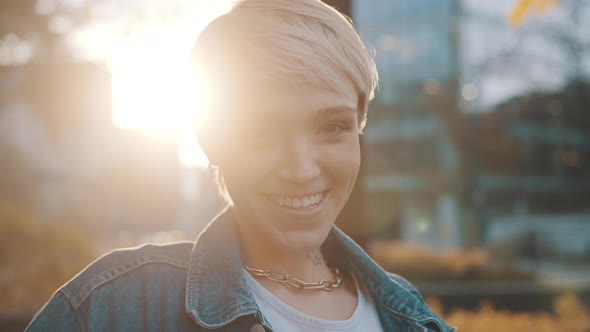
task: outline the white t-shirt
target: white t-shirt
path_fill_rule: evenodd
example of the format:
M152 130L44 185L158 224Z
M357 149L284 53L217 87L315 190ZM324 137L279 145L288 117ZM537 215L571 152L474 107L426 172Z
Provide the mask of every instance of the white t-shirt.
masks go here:
M247 283L261 312L271 325L274 331L326 332L328 331L351 332L383 331L374 303L369 294L361 290L357 283L358 302L357 306L351 317L345 320L327 320L314 317L306 314L295 309L282 301L265 288L252 276L244 269L243 272L246 277Z

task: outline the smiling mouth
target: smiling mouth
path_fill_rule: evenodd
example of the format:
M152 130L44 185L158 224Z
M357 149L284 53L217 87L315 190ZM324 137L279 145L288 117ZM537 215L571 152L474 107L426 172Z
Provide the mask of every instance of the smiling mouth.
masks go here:
M282 207L286 207L290 208L299 209L314 207L320 204L324 197L324 192L314 194L305 196L297 197L291 197L272 195L268 196L272 201Z

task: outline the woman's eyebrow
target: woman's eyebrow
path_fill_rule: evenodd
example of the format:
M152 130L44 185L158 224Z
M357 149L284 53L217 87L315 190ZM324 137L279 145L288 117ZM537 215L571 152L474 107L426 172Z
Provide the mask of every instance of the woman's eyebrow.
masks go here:
M318 111L317 117L321 118L330 116L334 115L350 113L354 115L356 115L357 111L357 109L346 105L341 105L343 106L335 106L331 107L323 108Z
M272 122L280 121L284 119L284 115L278 114L271 111L259 110L248 114L248 119L243 119L241 123L244 124L248 123L255 124L274 123ZM319 109L313 116L313 118L319 119L328 117L332 116L336 116L340 114L350 114L356 116L357 112L356 108L346 105L341 105L339 106L332 106Z

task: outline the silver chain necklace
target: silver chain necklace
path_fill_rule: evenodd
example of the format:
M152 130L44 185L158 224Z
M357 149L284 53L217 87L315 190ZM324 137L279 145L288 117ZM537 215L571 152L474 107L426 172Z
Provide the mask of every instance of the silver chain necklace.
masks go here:
M339 287L340 287L342 279L339 269L335 267L330 268L336 276L336 280L322 280L315 282L306 282L291 276L287 273L276 269L265 269L267 270L253 268L246 266L245 267L253 276L265 278L277 282L289 285L302 290L318 290L331 291Z

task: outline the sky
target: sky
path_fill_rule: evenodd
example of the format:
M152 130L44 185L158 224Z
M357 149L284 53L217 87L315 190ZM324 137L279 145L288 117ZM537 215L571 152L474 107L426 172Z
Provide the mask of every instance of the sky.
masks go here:
M563 6L559 4L547 6L544 12L531 10L520 24L513 26L506 19L514 6L515 0L463 0L463 8L466 13L463 23L463 52L464 84L472 84L478 88L478 98L467 104L467 110L484 111L490 109L494 105L511 97L531 91L543 90L548 91L559 89L568 81L567 69L571 60L568 55L568 50L556 43L548 36L562 31L563 23L570 21ZM496 54L498 59L497 69L492 69L482 73L476 68L490 58L490 54ZM582 71L590 77L590 52L586 52ZM590 43L587 32L581 27L577 32L579 39L586 39ZM518 58L505 57L503 61L503 54L511 50L517 50ZM587 17L586 21L590 21L590 6L586 5L583 9L582 17ZM571 0L560 0L565 4ZM557 27L548 29L549 25Z

